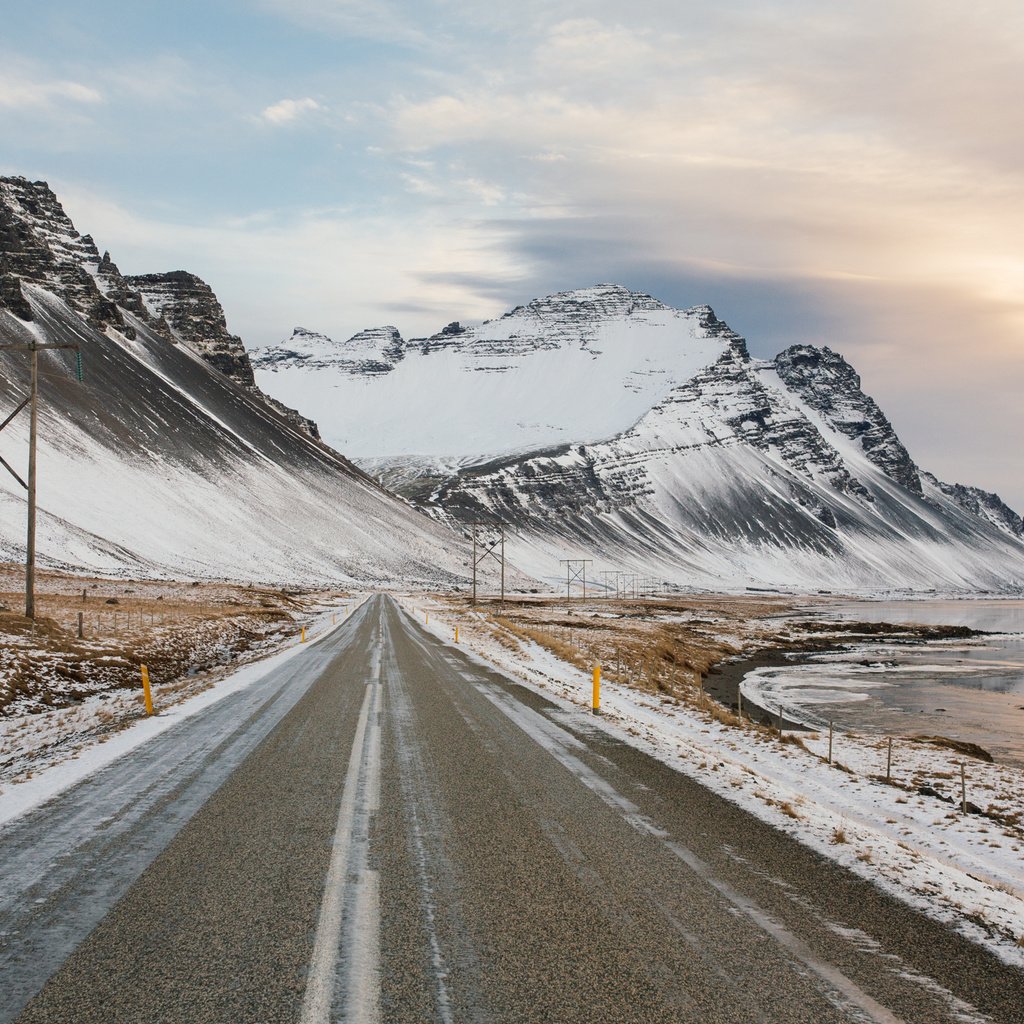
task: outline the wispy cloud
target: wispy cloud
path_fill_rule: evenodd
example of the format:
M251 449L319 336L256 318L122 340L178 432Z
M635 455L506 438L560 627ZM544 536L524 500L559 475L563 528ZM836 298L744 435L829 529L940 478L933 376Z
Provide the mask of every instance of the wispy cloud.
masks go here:
M261 110L260 118L265 122L274 125L283 125L296 121L304 116L324 109L318 102L310 97L306 97L299 99L283 99Z
M68 103L87 106L103 103L104 96L96 89L77 81L54 79L50 80L32 79L17 73L0 71L0 107L14 110L52 107Z
M260 0L261 7L299 25L333 32L339 35L403 45L428 46L431 41L430 25L439 21L430 9L435 4L397 0Z

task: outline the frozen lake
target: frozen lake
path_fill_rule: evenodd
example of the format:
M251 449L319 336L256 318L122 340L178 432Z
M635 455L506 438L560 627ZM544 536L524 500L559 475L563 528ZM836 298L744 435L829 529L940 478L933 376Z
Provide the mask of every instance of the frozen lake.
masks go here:
M1000 762L1024 765L1024 600L968 600L960 601L844 602L815 607L794 618L840 619L854 621L966 626L995 634L971 639L930 642L853 643L848 651L810 655L789 666L756 670L744 678L744 695L774 710L781 705L786 715L815 727L825 726L831 718L839 729L898 735L937 734L980 744Z

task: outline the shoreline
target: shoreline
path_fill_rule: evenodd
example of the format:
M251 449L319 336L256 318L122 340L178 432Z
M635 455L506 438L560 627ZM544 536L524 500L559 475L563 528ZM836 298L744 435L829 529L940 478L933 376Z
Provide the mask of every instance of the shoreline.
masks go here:
M790 642L769 647L750 655L719 663L711 668L703 680L704 691L727 709L737 713L739 705L739 687L748 673L763 668L776 668L806 664L813 656L823 653L852 653L851 648L858 643L914 642L922 644L934 641L998 635L964 626L919 625L908 630L905 624L838 621L834 622L820 621L816 623L823 631L830 625L835 625L837 632L842 632L842 640L837 636L831 639L807 639L802 642ZM785 709L772 708L745 697L743 703L744 714L755 722L792 731L813 732L814 728L795 718L786 716ZM859 632L855 641L850 634L855 627Z
M704 681L704 691L729 710L737 713L739 702L738 697L740 684L748 673L760 668L775 668L799 663L791 656L794 652L788 649L775 647L759 652L753 655L721 663L710 670ZM761 705L754 701L744 699L743 706L744 715L754 721L767 726L778 726L780 719L779 711ZM812 731L803 723L781 714L781 728L793 731Z

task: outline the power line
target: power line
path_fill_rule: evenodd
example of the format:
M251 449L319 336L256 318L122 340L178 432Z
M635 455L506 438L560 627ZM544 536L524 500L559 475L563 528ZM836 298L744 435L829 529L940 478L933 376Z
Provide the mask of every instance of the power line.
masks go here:
M475 607L477 600L477 574L478 566L489 556L499 562L501 573L500 591L502 608L504 607L505 597L505 532L503 523L498 525L499 534L498 538L488 545L478 557L478 527L483 524L473 520L472 527L473 558L472 563L472 603Z

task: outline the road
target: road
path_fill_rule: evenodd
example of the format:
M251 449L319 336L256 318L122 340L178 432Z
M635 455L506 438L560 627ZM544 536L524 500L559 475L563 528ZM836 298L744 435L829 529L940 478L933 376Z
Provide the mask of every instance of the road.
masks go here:
M257 683L169 730L0 833L0 1021L39 1022L453 1022L909 1022L1021 1021L1024 975L658 762L597 730L588 712L566 712L425 633L390 597L376 596L360 607L342 627Z

